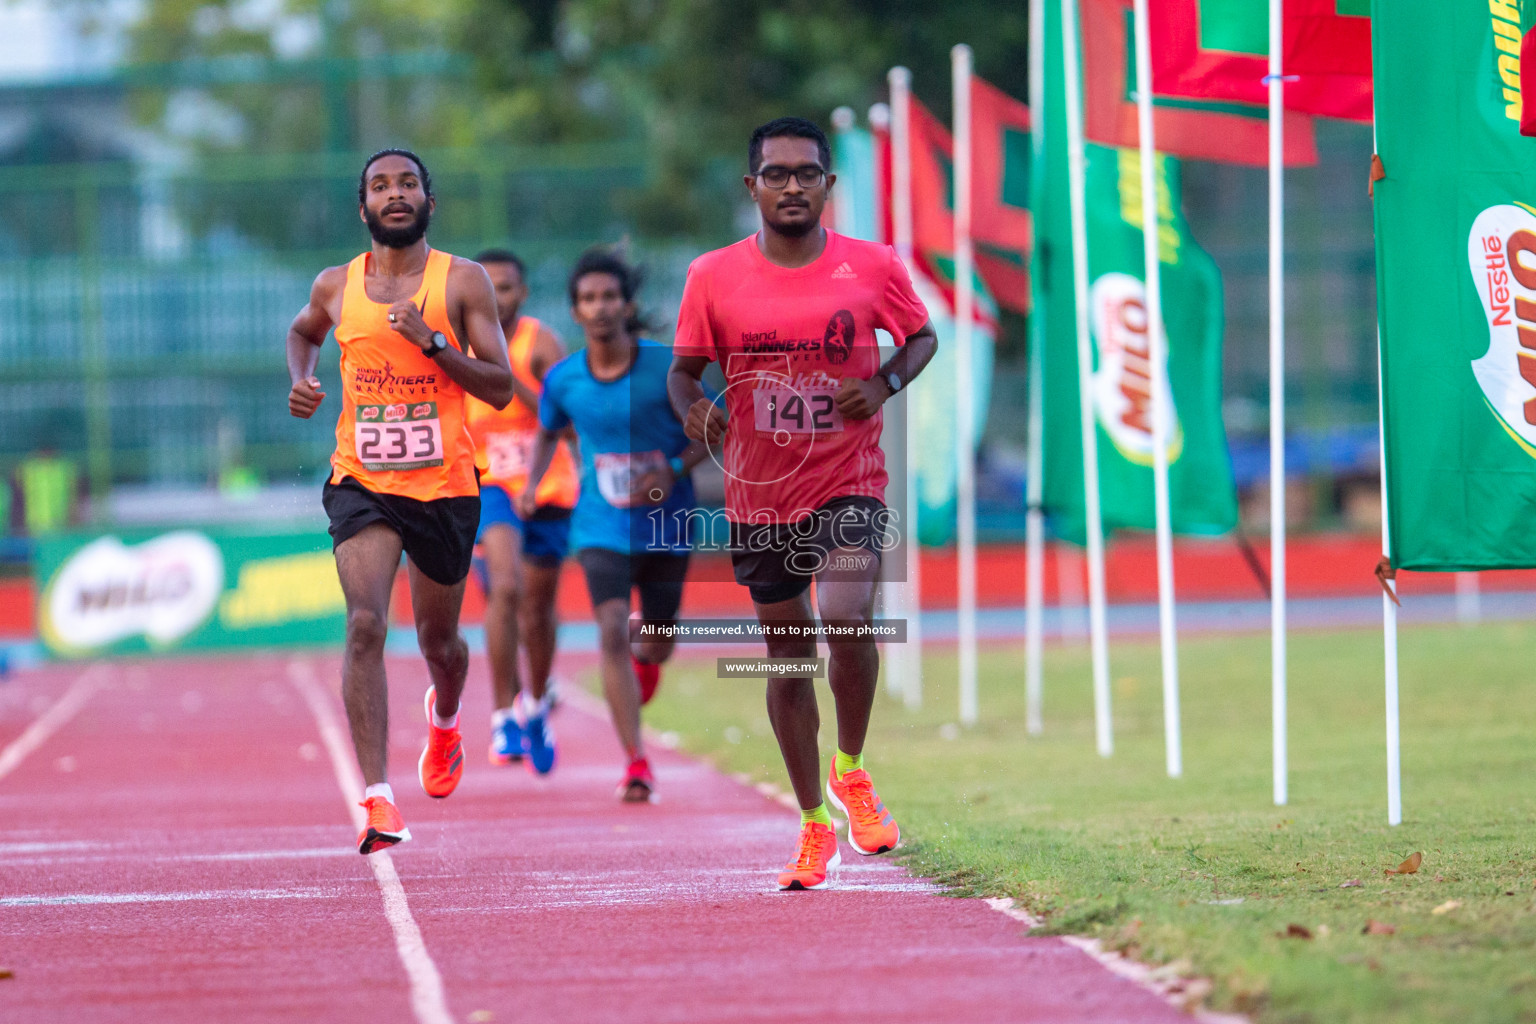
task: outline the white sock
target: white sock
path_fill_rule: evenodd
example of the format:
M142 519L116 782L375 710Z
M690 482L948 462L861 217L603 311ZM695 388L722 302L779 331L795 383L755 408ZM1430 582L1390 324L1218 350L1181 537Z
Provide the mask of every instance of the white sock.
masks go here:
M549 710L550 702L549 694L546 692L545 696L537 700L531 699L526 693L520 694L525 717L545 714Z
M365 799L376 797L382 797L393 805L393 793L390 784L386 783L380 783L367 786L365 790Z
M511 706L504 708L498 708L494 710L491 719L493 728L499 727L509 718L513 717L513 710Z
M433 725L440 729L451 729L456 728L459 716L457 712L449 718L444 718L437 713L435 702L431 716Z

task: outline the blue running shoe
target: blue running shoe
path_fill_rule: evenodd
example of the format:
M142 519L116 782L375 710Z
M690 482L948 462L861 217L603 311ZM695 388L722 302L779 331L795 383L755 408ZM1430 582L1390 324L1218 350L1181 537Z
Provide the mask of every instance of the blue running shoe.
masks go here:
M523 728L523 751L527 758L531 769L539 775L548 774L554 766L557 752L555 736L548 722L548 710L528 716Z
M520 761L524 756L524 737L522 728L511 713L505 712L493 716L492 727L492 737L489 758L492 764L505 765Z

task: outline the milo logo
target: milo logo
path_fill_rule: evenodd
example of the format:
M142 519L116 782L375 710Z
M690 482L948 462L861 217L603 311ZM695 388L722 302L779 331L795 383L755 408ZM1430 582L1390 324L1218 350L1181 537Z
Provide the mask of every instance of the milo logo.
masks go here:
M385 408L384 417L385 422L395 422L405 420L407 415L407 407L404 403L386 406Z
M1485 355L1472 362L1472 371L1489 405L1507 431L1531 454L1536 457L1536 212L1522 204L1502 204L1485 209L1473 222L1468 241L1469 264L1491 337Z
M413 420L418 419L430 418L434 409L430 403L422 403L414 406L411 411L411 417Z
M1125 273L1108 273L1097 279L1092 285L1089 302L1091 330L1098 357L1091 385L1096 417L1121 455L1132 462L1148 466L1153 462L1152 375L1158 373L1169 401L1163 412L1168 461L1173 463L1182 452L1182 432L1177 417L1167 373L1165 335L1163 365L1152 367L1145 288L1142 280Z
M378 420L380 412L380 407L374 406L366 406L361 408L358 415L360 420L367 421Z

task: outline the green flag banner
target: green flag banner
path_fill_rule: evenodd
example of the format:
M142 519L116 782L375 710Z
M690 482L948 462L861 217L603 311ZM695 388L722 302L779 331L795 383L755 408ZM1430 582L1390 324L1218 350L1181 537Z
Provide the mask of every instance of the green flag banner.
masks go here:
M1374 186L1390 556L1397 567L1429 571L1536 567L1536 532L1530 525L1536 502L1536 140L1521 137L1519 45L1523 29L1519 4L1497 0L1484 4L1447 4L1430 0L1377 1L1374 6L1373 36L1380 176Z
M341 643L345 630L345 605L327 535L323 531L281 532L187 529L158 532L139 530L102 534L57 534L39 541L35 554L39 632L50 653L59 659L119 654Z
M1086 199L1094 376L1092 388L1098 439L1101 502L1105 528L1154 528L1152 423L1150 417L1151 372L1164 373L1172 396L1173 416L1167 432L1172 526L1176 533L1212 535L1228 532L1237 522L1236 495L1220 410L1222 296L1219 270L1191 236L1180 207L1179 161L1160 154L1156 167L1159 247L1167 364L1154 370L1148 360L1139 152L1089 144L1087 152ZM1044 504L1056 534L1080 542L1086 535L1064 112L1059 86L1047 89L1044 170L1033 181L1037 246L1034 342L1040 348L1044 385ZM1048 3L1046 81L1062 82L1059 23Z

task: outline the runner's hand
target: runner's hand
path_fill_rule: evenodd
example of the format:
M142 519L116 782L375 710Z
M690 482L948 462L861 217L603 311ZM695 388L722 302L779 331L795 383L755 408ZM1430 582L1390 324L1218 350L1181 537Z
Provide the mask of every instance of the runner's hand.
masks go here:
M526 522L532 518L537 509L536 491L530 487L520 492L514 500L515 510L520 519Z
M723 411L713 402L707 398L701 398L690 406L684 425L685 434L692 440L701 441L708 445L714 445L723 438L727 427L727 420Z
M859 420L866 420L874 416L889 395L889 388L878 380L870 381L849 377L843 379L841 387L833 400L844 419Z
M658 505L666 501L675 482L670 467L646 472L634 480L631 487L631 502L636 505Z
M433 330L425 323L421 313L410 300L402 300L390 305L388 317L391 329L424 351L431 345Z
M311 417L321 403L325 395L317 378L311 377L295 382L292 386L288 401L290 413L294 417L307 419Z

